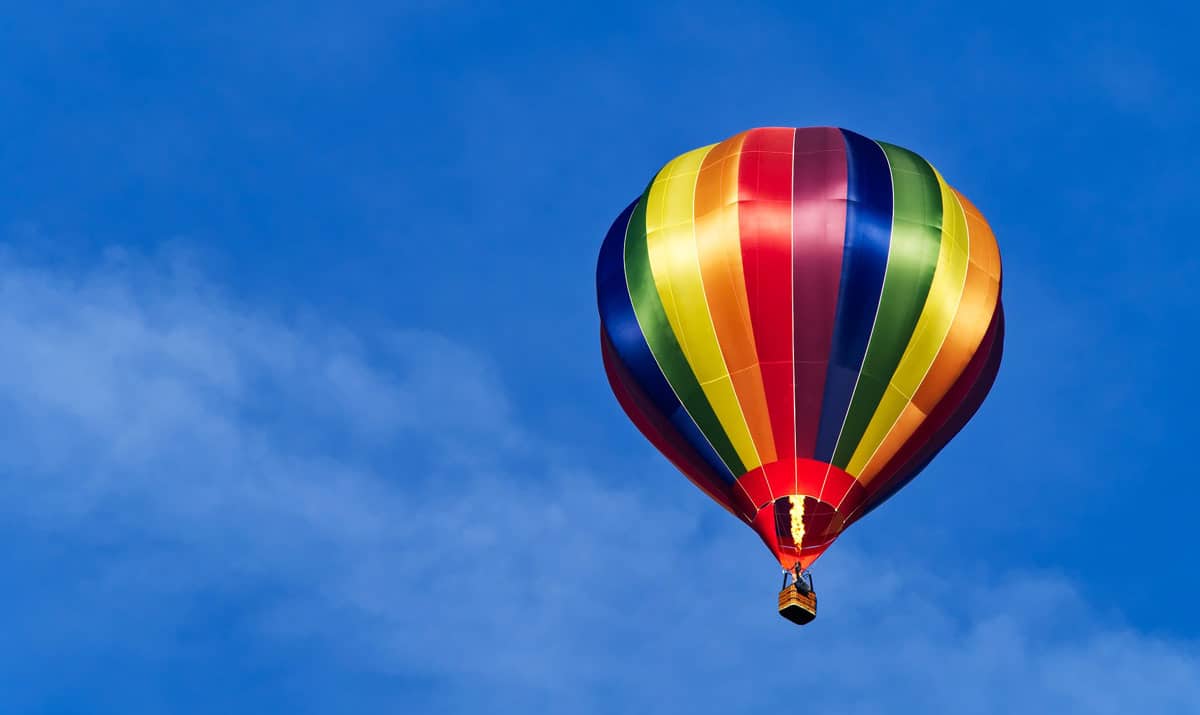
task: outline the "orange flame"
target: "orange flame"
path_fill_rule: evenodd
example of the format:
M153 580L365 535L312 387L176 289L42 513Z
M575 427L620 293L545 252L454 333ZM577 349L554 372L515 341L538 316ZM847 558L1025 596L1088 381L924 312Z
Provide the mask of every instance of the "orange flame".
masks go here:
M793 541L798 553L801 548L805 534L805 529L803 521L804 511L804 496L789 496L790 507L791 533Z

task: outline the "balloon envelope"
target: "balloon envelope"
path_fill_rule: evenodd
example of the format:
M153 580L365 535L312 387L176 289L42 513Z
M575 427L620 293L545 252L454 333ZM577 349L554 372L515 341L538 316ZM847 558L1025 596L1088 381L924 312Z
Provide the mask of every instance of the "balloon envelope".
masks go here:
M977 411L997 375L1003 343L1000 254L984 217L927 162L911 151L837 128L757 128L678 156L659 171L642 194L618 216L602 245L597 272L602 352L609 381L623 409L643 434L698 487L757 532L786 569L813 563L843 530L913 479Z

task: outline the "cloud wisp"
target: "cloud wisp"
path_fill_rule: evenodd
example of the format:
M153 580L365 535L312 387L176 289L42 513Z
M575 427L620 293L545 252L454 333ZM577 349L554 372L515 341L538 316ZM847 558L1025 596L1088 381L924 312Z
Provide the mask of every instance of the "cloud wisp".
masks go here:
M801 704L841 713L940 712L1183 713L1200 701L1198 645L1141 633L1096 610L1072 583L1054 574L1016 571L987 578L886 561L886 555L833 551L821 568L822 617L810 628L796 630L772 613L775 584L769 558L750 532L729 519L714 524L663 464L645 485L616 484L538 440L514 412L489 364L445 336L402 332L364 338L318 318L290 318L238 302L168 262L111 262L80 276L3 256L0 269L0 403L7 414L0 452L0 511L12 539L43 559L53 553L56 581L23 586L31 611L4 616L19 650L46 666L62 667L81 657L119 657L133 649L169 661L182 629L199 627L186 604L255 603L244 635L265 650L303 647L325 679L361 672L422 679L426 699L450 711L509 705L563 712L726 712ZM205 628L235 627L209 614ZM26 693L27 703L53 697L50 691Z

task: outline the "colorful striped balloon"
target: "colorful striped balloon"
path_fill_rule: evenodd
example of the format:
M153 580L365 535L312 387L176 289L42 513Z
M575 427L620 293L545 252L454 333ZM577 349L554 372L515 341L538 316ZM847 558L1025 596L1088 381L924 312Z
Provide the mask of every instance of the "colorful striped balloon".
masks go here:
M698 487L757 532L786 569L810 566L843 530L912 480L976 412L996 377L1002 350L1001 262L995 239L984 217L927 162L911 151L836 128L757 128L672 159L614 223L601 248L597 272L603 355L609 381L622 407L641 432Z

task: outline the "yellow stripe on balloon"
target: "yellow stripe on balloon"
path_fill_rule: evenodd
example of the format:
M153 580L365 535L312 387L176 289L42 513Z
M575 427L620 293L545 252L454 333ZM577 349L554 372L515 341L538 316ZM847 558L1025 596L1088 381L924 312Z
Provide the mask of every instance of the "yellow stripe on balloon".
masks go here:
M681 329L679 314L671 287L671 256L665 249L668 245L661 240L664 231L692 230L690 224L681 227L669 225L667 219L667 189L673 182L685 184L691 192L704 157L716 144L699 148L679 156L668 162L654 179L649 190L646 202L646 217L647 245L651 270L667 319L685 357L691 363L690 348ZM683 195L683 191L674 191L675 196ZM660 240L654 241L656 234Z
M648 191L646 229L649 260L655 284L671 327L707 399L739 457L748 471L762 464L733 387L716 335L706 298L700 268L694 213L695 193L699 172L705 158L715 144L683 154L668 164L655 179Z
M968 199L956 191L955 195L965 212L970 248L970 264L965 288L954 322L936 361L913 398L913 406L928 414L938 404L961 374L980 345L991 323L999 299L1001 263L997 244L988 223Z
M922 310L908 344L881 400L845 470L864 484L868 482L867 467L880 460L874 459L880 446L898 422L935 360L954 321L964 289L969 261L968 234L965 213L954 192L934 169L940 188L943 211L942 220L942 238L933 279Z
M870 483L912 436L961 375L982 341L996 308L999 293L1000 260L995 238L983 217L965 197L956 191L955 196L964 210L969 244L969 264L962 297L951 328L935 361L899 420L859 478L861 482Z
M718 379L731 381L744 420L755 443L755 447L762 462L769 463L777 459L769 412L748 304L747 291L743 269L739 219L739 172L741 153L746 137L744 133L721 142L707 155L701 167L696 187L694 209L696 227L695 232L701 276L711 320L727 369Z

